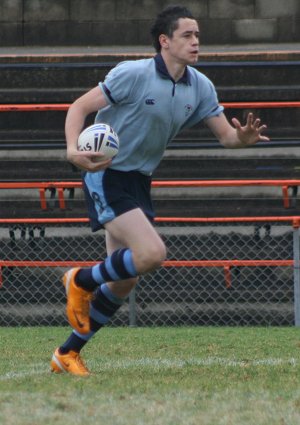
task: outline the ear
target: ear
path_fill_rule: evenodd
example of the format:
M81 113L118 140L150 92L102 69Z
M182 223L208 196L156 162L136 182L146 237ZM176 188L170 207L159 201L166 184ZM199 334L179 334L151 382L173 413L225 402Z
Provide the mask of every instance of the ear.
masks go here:
M159 41L162 48L167 49L169 48L169 37L167 35L163 34L162 33L159 37Z

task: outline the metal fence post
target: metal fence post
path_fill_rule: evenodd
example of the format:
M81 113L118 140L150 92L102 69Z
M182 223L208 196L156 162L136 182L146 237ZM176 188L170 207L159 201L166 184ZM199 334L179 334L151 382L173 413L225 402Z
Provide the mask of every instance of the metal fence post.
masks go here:
M134 327L136 326L136 292L135 288L133 288L129 295L129 326Z
M300 259L299 236L299 224L294 223L293 230L293 246L294 274L293 272L294 278L294 320L295 326L300 326L300 266Z

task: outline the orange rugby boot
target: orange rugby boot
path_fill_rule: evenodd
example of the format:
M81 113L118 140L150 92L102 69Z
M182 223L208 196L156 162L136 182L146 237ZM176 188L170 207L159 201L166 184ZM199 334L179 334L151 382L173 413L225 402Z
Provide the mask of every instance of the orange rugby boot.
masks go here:
M75 282L75 277L80 268L76 267L78 268L73 268L64 274L63 279L63 284L65 287L67 299L67 305L66 309L68 320L71 326L77 331L82 334L88 334L90 331L90 320L89 315L90 303L93 297L93 292L88 291L78 286Z
M82 376L86 376L90 375L90 372L77 352L71 351L66 354L60 354L58 347L54 353L52 357L50 365L51 367L51 371L55 373L61 373L65 372L69 373L73 375Z

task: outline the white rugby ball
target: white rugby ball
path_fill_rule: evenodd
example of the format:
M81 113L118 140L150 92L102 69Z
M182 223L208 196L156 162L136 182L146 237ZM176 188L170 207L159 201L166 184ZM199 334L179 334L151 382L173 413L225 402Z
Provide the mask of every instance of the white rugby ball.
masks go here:
M97 159L97 161L102 161L105 159L110 159L114 157L118 152L119 148L119 137L110 125L103 123L97 123L99 124L94 124L88 127L81 132L78 139L78 151L100 152L106 155L102 158Z

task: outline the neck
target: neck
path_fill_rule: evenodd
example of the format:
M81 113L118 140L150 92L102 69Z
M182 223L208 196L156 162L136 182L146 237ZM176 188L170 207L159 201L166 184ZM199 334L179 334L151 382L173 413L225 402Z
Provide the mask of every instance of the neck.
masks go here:
M171 58L164 52L160 52L164 60L167 69L170 75L176 83L184 74L186 65L179 62L175 61Z

